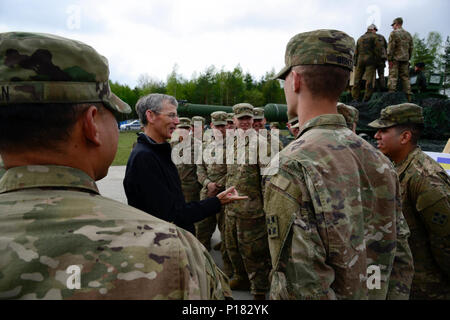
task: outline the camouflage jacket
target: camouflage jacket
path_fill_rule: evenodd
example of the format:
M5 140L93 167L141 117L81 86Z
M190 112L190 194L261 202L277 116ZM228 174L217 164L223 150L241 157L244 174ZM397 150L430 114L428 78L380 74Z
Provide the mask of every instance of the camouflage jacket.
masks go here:
M190 147L191 154L190 163L186 163L178 164L176 166L180 177L182 190L185 197L187 199L198 200L200 191L202 186L198 183L197 170L195 155L200 155L200 152L195 153L194 143L196 139L189 135L191 142L191 149ZM171 142L172 149L178 142ZM190 202L190 200L185 201Z
M377 35L371 32L367 32L358 39L356 46L355 53L354 58L355 56L355 64L361 64L376 65L376 58L375 51L377 39Z
M274 299L365 299L408 298L413 273L412 258L407 241L409 230L401 211L400 190L398 178L394 168L388 159L364 140L347 128L343 115L329 115L318 116L304 124L297 139L281 152L279 173L271 178L266 187L264 208L266 215L272 266L272 281L270 297ZM373 278L367 279L378 272L378 284L370 290L368 284Z
M219 191L220 192L225 190L226 182L227 165L226 162L226 139L222 139L222 143L213 140L209 142L203 142L203 154L204 152L203 160L201 164L197 165L197 175L199 183L203 186L200 194L200 198L203 199L207 197L207 187L209 183L213 182L220 186ZM207 163L205 160L205 155L208 159L209 158ZM220 157L220 152L222 152L222 157Z
M377 62L383 65L384 65L386 60L387 60L387 42L384 36L380 34L376 34L377 38L377 39L375 43L375 57Z
M208 252L191 234L182 229L129 206L100 196L95 182L85 173L73 168L57 166L29 166L10 168L0 181L0 298L5 299L222 299L226 296L231 296L226 276L217 268ZM79 289L72 289L76 282L76 271L71 271L70 266L80 267Z
M245 144L241 145L238 141L239 139L235 138L234 146L234 150L227 150L227 153L233 154L233 164L227 164L226 188L234 186L241 196L248 196L248 199L231 203L226 206L225 211L227 215L250 219L256 218L264 216L263 205L263 188L264 178L262 174L262 169L264 166L259 156L259 148L258 143L251 143L251 139L245 139ZM239 157L244 154L245 151L245 159ZM256 137L259 136L255 131Z
M402 190L402 199L403 211L411 232L409 243L414 259L415 273L411 289L411 299L450 299L450 178L442 167L418 148L415 148L404 161L396 166L398 172Z
M413 40L409 32L400 27L399 29L392 31L390 35L388 45L387 51L388 61L401 61L405 62L410 60L412 55L413 49Z

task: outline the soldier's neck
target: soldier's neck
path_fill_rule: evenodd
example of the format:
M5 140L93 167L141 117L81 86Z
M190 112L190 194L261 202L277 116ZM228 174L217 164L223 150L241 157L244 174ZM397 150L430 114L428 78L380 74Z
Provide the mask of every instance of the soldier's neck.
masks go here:
M313 97L309 95L305 95L303 96L299 96L298 101L297 109L297 113L299 121L299 125L300 127L308 121L314 118L324 114L337 114L337 106L336 108L337 101L333 101L326 99L318 99Z

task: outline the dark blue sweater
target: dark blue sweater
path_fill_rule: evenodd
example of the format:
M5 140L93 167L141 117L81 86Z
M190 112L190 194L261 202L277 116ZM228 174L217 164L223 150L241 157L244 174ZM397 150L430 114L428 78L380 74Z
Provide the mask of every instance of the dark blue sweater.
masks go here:
M221 204L217 197L209 198L202 201L195 201L186 203L182 192L180 180L177 169L171 158L171 147L169 143L156 143L150 138L144 134L140 134L137 140L137 144L132 151L128 160L123 184L129 205L146 212L163 220L174 223L178 226L195 234L194 223L219 212L221 208Z

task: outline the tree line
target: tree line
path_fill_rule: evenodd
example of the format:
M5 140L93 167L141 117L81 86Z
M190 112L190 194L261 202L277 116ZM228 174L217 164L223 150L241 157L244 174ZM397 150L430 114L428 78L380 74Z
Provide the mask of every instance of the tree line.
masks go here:
M131 106L133 110L131 114L125 115L117 115L117 120L136 119L137 115L134 107L139 98L150 93L162 93L174 96L178 100L184 100L190 103L199 104L232 106L241 102L247 102L259 107L271 103L285 103L284 92L279 81L270 79L276 74L274 69L257 79L248 72L244 73L240 65L229 71L210 66L198 74L194 73L190 80L178 73L178 65L175 64L172 71L167 77L167 81L159 81L146 74L140 74L135 88L116 82L110 82L112 91ZM439 73L445 74L444 89L450 88L450 40L449 36L444 43L441 35L437 32L430 32L426 38L421 38L417 33L413 35L414 49L411 61L412 67L417 62L424 62L426 66L426 72Z

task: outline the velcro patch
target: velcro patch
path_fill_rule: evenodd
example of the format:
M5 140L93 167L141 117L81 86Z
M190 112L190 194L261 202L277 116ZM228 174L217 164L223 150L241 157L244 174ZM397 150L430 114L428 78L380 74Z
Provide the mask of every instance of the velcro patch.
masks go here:
M272 215L266 217L267 230L269 239L270 238L277 238L279 237L279 233L278 216Z
M436 212L433 216L431 222L440 225L445 225L447 221L448 217L447 215Z
M271 183L279 188L284 191L286 191L290 183L290 181L286 178L280 175L277 176L271 179Z

